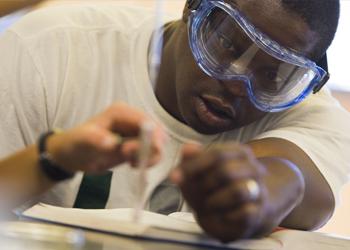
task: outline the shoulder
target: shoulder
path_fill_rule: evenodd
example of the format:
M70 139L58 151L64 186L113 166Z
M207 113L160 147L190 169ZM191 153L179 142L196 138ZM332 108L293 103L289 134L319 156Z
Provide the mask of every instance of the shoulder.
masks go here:
M228 133L228 137L236 139L245 142L264 136L272 136L272 133L283 131L282 133L293 132L305 135L309 132L313 131L313 133L324 133L333 136L335 131L337 133L345 133L350 125L350 115L332 95L330 91L326 88L325 88L316 94L310 96L301 103L294 107L285 111L277 113L269 113L260 120L232 132Z
M350 117L349 114L332 95L329 89L325 88L316 94L312 94L305 100L299 104L290 109L277 113L271 113L267 114L264 118L259 121L255 123L255 126L259 126L263 125L267 130L276 129L283 127L297 128L300 126L304 127L315 126L319 127L323 125L329 125L338 126L337 121L341 120L345 121L349 121Z
M83 30L87 31L101 29L108 29L113 28L121 32L127 32L139 27L146 20L152 17L152 11L144 8L122 6L119 4L74 4L70 5L58 6L44 8L28 13L9 29L23 38L29 38L42 33L46 33L52 31L62 30L66 31L73 30Z

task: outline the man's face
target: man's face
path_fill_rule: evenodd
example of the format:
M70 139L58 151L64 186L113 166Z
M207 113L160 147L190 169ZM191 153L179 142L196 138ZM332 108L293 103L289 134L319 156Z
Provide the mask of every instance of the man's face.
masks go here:
M239 81L221 81L211 78L202 71L196 63L189 47L186 19L186 14L185 12L184 21L178 31L176 66L176 78L175 80L178 109L182 120L187 124L199 132L207 134L211 134L223 132L244 126L260 119L267 114L257 109L250 101L244 83ZM315 42L315 35L300 18L293 14L284 10L277 1L259 0L228 0L258 28L281 45L307 55Z

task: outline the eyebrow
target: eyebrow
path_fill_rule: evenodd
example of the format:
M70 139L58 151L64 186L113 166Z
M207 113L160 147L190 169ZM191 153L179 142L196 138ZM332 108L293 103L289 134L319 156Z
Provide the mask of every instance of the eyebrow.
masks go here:
M229 18L228 20L226 17L224 22L222 22L224 27L223 28L228 30L232 29L234 31L229 33L230 34L222 33L228 38L233 40L231 41L234 41L242 48L248 47L253 41L250 40L248 36L245 32L236 22ZM241 34L238 36L232 36L232 34ZM223 29L219 29L220 32Z

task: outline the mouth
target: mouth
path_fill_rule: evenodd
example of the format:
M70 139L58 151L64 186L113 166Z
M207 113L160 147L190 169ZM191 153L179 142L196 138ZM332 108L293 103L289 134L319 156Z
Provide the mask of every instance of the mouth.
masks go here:
M200 120L204 123L212 127L223 128L229 127L233 121L236 116L236 112L233 107L228 104L221 99L210 95L203 95L199 97L196 97L194 103L195 109Z

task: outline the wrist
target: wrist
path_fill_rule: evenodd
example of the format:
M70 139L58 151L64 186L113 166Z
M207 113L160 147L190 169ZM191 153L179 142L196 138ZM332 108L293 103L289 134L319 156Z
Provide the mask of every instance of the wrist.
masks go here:
M264 202L268 209L264 210L268 212L263 217L262 225L269 225L270 229L273 229L280 225L285 218L301 203L304 197L305 189L305 181L303 175L297 166L290 161L276 157L266 157L258 159L266 168L266 175L262 178L266 189L266 196Z
M269 191L277 196L281 196L281 198L286 198L290 197L292 199L287 203L291 204L291 201L297 205L301 202L304 196L305 190L305 182L304 177L300 169L292 162L288 160L282 158L274 157L265 157L258 160L265 166L267 174L265 175L264 180Z
M55 150L57 144L55 144L55 138L61 137L54 131L50 131L45 133L40 136L38 144L39 156L39 165L42 171L46 176L46 177L52 181L61 181L72 178L74 175L74 173L65 169L61 161L58 161L57 152L59 152Z
M63 168L68 171L66 161L64 160L65 156L64 149L65 151L65 146L68 142L66 141L64 137L65 137L64 133L60 131L58 132L55 130L54 134L53 134L47 138L46 143L46 150L47 152L50 156L53 162L55 162L55 163ZM74 171L69 170L72 172Z

